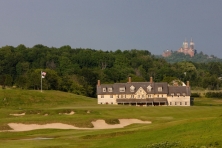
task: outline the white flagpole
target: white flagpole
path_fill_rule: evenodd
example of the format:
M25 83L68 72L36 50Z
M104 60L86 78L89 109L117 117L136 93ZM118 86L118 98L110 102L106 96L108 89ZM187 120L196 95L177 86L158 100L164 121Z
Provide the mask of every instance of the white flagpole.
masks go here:
M42 70L41 72L41 93L42 91Z

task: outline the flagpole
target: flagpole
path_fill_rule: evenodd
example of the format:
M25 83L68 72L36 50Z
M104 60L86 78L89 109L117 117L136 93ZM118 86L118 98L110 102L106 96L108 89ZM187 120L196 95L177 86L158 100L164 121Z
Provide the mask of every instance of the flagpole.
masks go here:
M42 91L42 70L41 72L41 93Z

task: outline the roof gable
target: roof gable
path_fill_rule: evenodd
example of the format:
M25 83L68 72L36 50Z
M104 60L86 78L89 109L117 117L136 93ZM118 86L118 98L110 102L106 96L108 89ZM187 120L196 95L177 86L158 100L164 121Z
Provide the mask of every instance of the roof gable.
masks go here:
M135 94L138 95L146 95L147 94L145 90L141 87L140 87Z

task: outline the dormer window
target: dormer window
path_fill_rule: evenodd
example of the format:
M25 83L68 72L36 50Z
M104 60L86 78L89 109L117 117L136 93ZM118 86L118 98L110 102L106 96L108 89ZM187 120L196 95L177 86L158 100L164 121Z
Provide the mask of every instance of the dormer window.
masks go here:
M180 93L177 93L178 98L180 95Z
M134 92L135 91L135 87L132 85L130 88L130 92Z
M171 93L171 96L174 96L174 93Z
M150 85L147 87L147 91L150 92L151 92L152 88Z
M103 88L103 92L106 92L106 88Z
M108 92L112 92L113 91L112 88L108 88Z
M120 87L119 90L119 92L125 92L125 87Z
M158 87L158 92L162 92L162 87Z

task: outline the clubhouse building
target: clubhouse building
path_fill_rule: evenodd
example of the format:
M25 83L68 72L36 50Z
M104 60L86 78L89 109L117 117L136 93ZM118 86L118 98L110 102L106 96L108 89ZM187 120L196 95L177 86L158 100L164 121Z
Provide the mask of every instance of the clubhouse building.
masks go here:
M153 78L151 76L150 81L151 82L133 82L131 81L131 77L130 76L127 83L102 84L100 84L100 80L98 80L97 88L97 92L98 104L108 104L125 105L146 106L190 106L190 99L191 93L189 83L189 81L187 81L187 85L183 86L173 85L174 86L169 86L167 82L153 82Z

